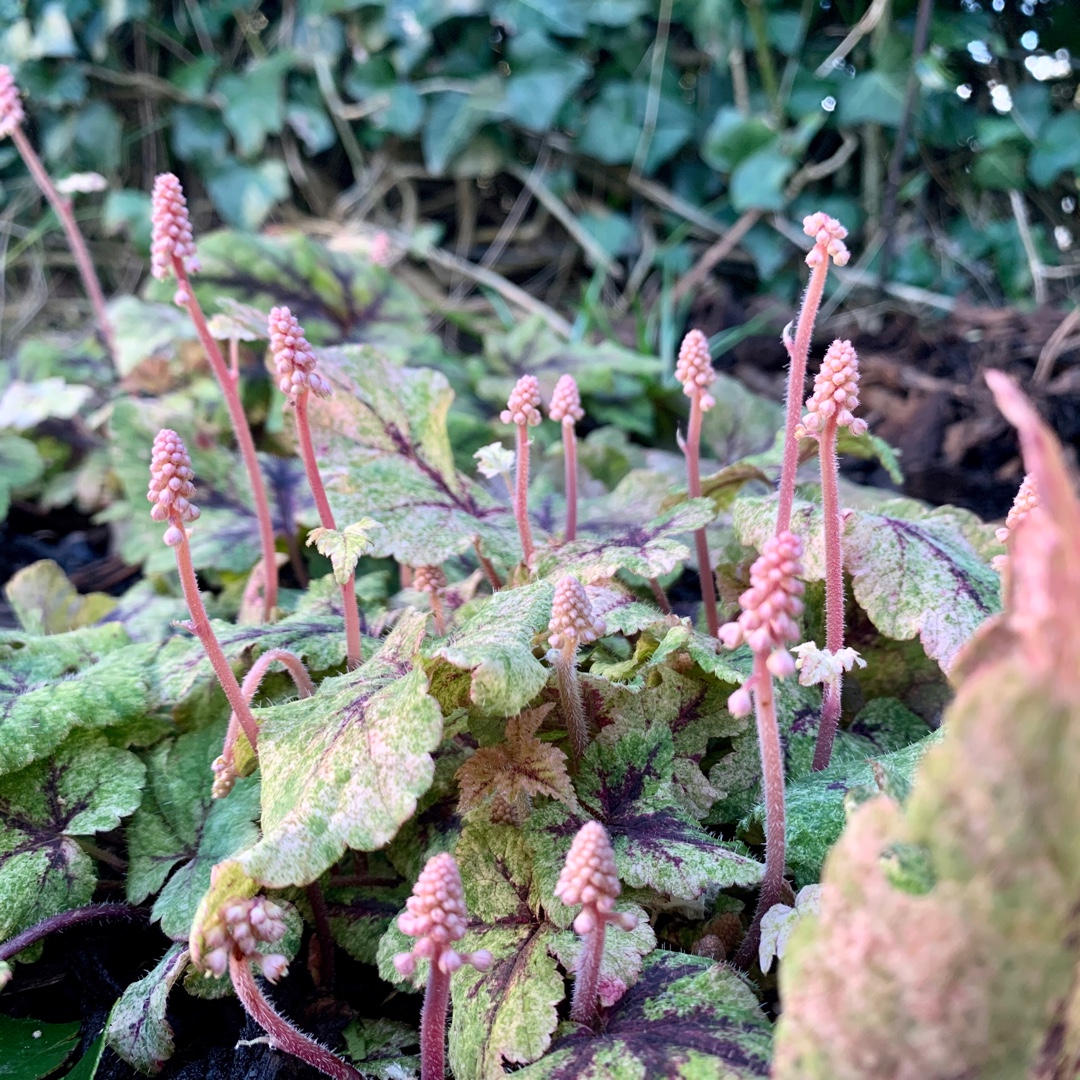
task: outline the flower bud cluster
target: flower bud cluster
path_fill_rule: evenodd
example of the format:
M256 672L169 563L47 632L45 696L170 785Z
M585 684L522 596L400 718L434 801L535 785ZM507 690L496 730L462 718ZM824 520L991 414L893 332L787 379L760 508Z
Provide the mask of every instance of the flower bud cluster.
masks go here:
M481 971L489 970L493 962L492 954L484 949L471 954L458 952L450 946L465 935L468 917L460 875L455 859L449 853L440 853L427 861L406 904L406 911L398 919L398 927L404 934L418 939L411 952L397 954L394 958L395 968L403 975L408 976L415 973L417 958L430 959L444 973L451 974L464 964L469 964Z
M794 658L785 646L799 637L799 629L796 620L803 610L802 595L805 587L800 579L801 572L802 541L792 533L786 531L766 540L760 556L753 564L750 571L751 585L738 599L743 610L737 621L728 623L720 628L720 639L727 648L734 648L744 642L756 653L770 652L767 665L770 672L777 677L790 676L796 670ZM751 709L748 690L745 685L729 698L729 709L736 715L747 715Z
M705 390L717 379L712 363L708 340L702 331L693 328L685 336L680 347L675 374L677 380L682 384L685 396L693 397L695 393L700 392L700 406L703 411L707 411L715 405L715 398Z
M584 417L584 410L581 404L579 389L573 376L564 373L559 379L554 389L549 408L549 416L554 421L560 422L565 426L572 426Z
M846 266L851 255L843 242L848 233L839 221L822 212L817 212L803 219L803 232L815 240L815 246L807 255L805 261L808 266L815 267L830 257L836 266Z
M595 616L585 588L575 576L567 575L560 579L556 587L551 616L548 626L550 632L549 643L554 649L573 648L581 644L594 642L605 634L606 628L603 620Z
M292 399L306 387L319 396L325 397L331 393L330 383L316 371L316 357L298 321L287 307L273 307L269 316L269 328L270 346L280 390Z
M8 66L0 65L0 138L8 137L24 121L25 116L18 88Z
M205 929L203 937L207 951L203 959L203 966L209 975L220 977L226 973L231 956L256 961L266 978L274 983L288 972L287 958L279 954L260 955L259 947L263 943L275 944L284 937L287 930L281 907L262 897L231 899L219 908L216 920Z
M1003 544L1007 543L1014 529L1039 507L1039 498L1034 476L1029 473L1024 478L1008 514L1004 526L998 528L995 534L998 541ZM1009 561L1008 555L997 555L991 561L991 567L999 573L1003 573Z
M867 421L855 417L852 412L859 404L858 392L859 376L857 354L850 340L838 340L832 343L826 353L819 371L815 377L813 394L806 402L807 413L795 433L798 438L819 434L829 419L835 416L837 425L850 427L852 434L859 436L867 431Z
M510 394L507 409L501 412L500 419L505 423L511 423L521 426L537 426L542 418L540 411L541 399L539 384L537 378L531 375L523 375L518 380Z
M632 930L637 924L637 918L631 914L614 912L614 904L621 892L621 888L610 840L604 827L595 820L584 824L574 838L554 891L555 896L568 906L582 905L582 909L573 922L574 930L583 935L592 931L604 921L614 922L625 930Z
M180 182L174 174L167 173L156 176L152 196L152 225L151 264L153 277L165 281L173 272L172 260L177 258L188 271L196 272L199 268L186 201ZM175 297L176 303L184 303L188 298L181 288Z
M446 588L447 584L447 579L441 567L436 565L434 566L423 566L415 568L413 587L418 591L430 593L436 593Z
M184 540L183 524L195 521L200 515L199 509L191 501L195 493L191 460L184 444L176 432L163 428L154 440L147 499L154 504L150 514L156 522L170 521L170 526L165 535L165 544L175 546Z
M231 792L238 778L234 765L220 754L210 766L214 776L211 795L214 800L227 797Z

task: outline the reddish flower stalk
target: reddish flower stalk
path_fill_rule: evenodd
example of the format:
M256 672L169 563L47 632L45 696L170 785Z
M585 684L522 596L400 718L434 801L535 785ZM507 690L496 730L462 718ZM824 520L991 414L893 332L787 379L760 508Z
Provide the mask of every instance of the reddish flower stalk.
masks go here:
M577 448L575 426L584 416L577 384L572 375L564 374L559 379L554 390L549 409L550 419L561 423L564 452L565 482L567 510L565 541L570 542L576 540L577 520Z
M74 215L71 201L60 194L21 126L25 118L17 87L8 66L0 65L0 138L10 136L32 177L56 214L63 228L96 318L103 341L111 357L115 359L117 354L114 332L107 313L104 295L94 266Z
M806 217L803 222L805 234L814 238L815 244L806 257L806 264L811 267L811 275L798 318L794 341L785 335L784 341L791 360L787 388L784 452L779 492L779 503L776 530L777 535L789 529L793 504L798 457L798 438L796 433L802 406L807 364L815 320L821 303L830 257L836 266L845 266L851 257L843 241L848 232L837 220L819 212Z
M183 592L192 619L191 628L199 638L230 704L253 749L257 749L258 726L232 670L214 634L201 598L191 557L186 525L199 518L199 510L191 501L194 495L193 471L190 457L180 437L172 430L162 428L154 442L150 471L151 475L147 498L153 505L151 515L155 521L170 523L164 535L164 542L174 549Z
M582 584L576 577L567 574L557 584L548 628L550 633L549 640L552 649L558 650L554 665L562 709L568 728L574 760L579 762L589 746L589 732L581 690L576 668L576 654L580 644L593 642L604 635L606 627L603 621L594 615L590 601Z
M447 585L447 580L440 566L424 566L416 568L413 583L415 589L422 592L426 592L429 596L437 634L443 636L446 632L446 620L442 594Z
M246 675L241 685L241 693L245 701L250 704L273 663L280 662L292 677L300 698L306 698L314 693L315 687L306 668L298 656L285 649L270 649L260 655ZM235 745L241 728L237 713L233 711L230 717L222 753L211 766L215 776L212 792L212 798L223 798L230 793L238 777L233 764Z
M844 598L842 536L842 513L839 503L836 443L838 426L849 427L857 437L867 432L866 421L854 418L853 411L858 405L858 357L850 341L835 340L827 351L820 370L815 378L814 391L806 403L807 413L795 432L796 439L810 435L818 439L822 489L826 572L825 587L826 651L836 658L843 648L844 632ZM823 704L813 763L814 771L826 768L829 763L841 711L841 674L838 668L834 677L826 681L823 693Z
M155 278L165 281L172 273L179 283L174 302L187 308L211 367L224 395L234 433L249 477L259 528L266 583L263 598L263 621L272 620L277 604L278 578L274 530L265 486L258 463L254 442L240 398L238 382L227 366L217 342L213 337L190 283L189 274L199 268L185 199L179 180L172 174L165 173L156 177L152 199L152 273Z
M516 424L517 470L515 492L513 502L523 554L523 560L527 566L531 561L534 549L528 514L529 446L528 428L539 424L542 418L539 409L541 402L538 380L533 375L524 375L519 378L508 399L508 407L499 415L502 422Z
M751 587L740 596L742 612L737 621L723 625L719 638L728 649L745 642L754 654L753 672L749 680L729 697L728 708L734 716L744 716L755 710L762 766L766 814L766 865L754 920L735 961L745 967L756 954L762 916L779 901L783 890L786 843L784 766L775 707L772 677L787 677L795 672L795 661L786 645L800 636L795 619L802 613L801 540L789 531L768 539L751 569Z
M361 1073L296 1028L273 1008L254 979L252 965L258 965L264 977L275 983L289 972L284 955L260 952L260 944L274 944L287 933L282 911L277 905L261 897L231 899L219 908L216 917L204 931L205 954L197 959L197 964L209 975L220 977L228 971L237 995L248 1014L267 1032L273 1046L302 1060L321 1072L338 1080L360 1080Z
M554 891L556 897L568 906L582 905L572 927L584 939L582 951L577 963L570 1019L591 1026L596 1021L599 1005L599 982L607 923L612 923L626 931L634 930L638 919L632 914L614 912L614 904L621 891L613 852L607 832L598 822L589 821L579 830L573 841Z
M441 852L427 861L406 904L407 911L398 918L398 929L417 940L410 952L397 954L394 958L395 967L404 977L415 973L418 958L429 959L429 972L421 1019L421 1080L443 1080L445 1071L445 1027L450 995L450 976L466 963L483 972L490 970L494 959L488 950L480 950L470 954L457 951L452 946L466 934L467 912L459 870L453 856Z
M299 448L322 528L336 531L337 527L318 468L308 413L309 395L313 393L320 397L330 396L332 386L316 371L316 358L298 322L288 307L274 307L269 314L270 345L280 388L294 406ZM362 658L362 644L354 575L350 575L342 590L346 635L347 666L351 670L359 666Z
M707 338L700 330L694 329L686 335L681 345L675 374L678 381L682 383L684 393L692 399L687 437L682 447L686 458L688 479L688 493L690 498L702 497L700 473L700 443L703 414L715 405L715 400L706 388L716 381ZM695 531L695 543L703 605L709 634L716 638L719 628L715 581L708 550L706 532L703 528Z

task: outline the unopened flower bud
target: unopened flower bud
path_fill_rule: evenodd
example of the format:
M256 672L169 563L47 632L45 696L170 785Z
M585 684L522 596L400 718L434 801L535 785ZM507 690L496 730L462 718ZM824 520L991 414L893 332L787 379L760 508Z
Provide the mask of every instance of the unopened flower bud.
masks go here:
M316 371L316 357L302 330L301 326L288 307L274 307L270 313L268 323L271 352L281 391L293 400L304 387L319 396L328 396L331 391L330 384Z
M595 616L585 588L574 575L566 575L557 583L549 625L549 642L552 648L559 649L594 642L606 633L604 621Z
M796 431L797 437L819 434L829 419L835 417L837 426L848 426L855 435L863 435L867 429L866 421L854 417L853 411L859 405L858 388L859 381L858 358L850 340L834 340L827 351L815 380L813 393L806 403L807 412Z
M822 212L817 212L803 219L803 232L814 239L815 245L806 257L806 264L812 267L819 265L827 258L831 258L834 264L841 267L846 265L850 258L850 253L843 242L848 233L839 221Z
M521 426L537 426L541 421L542 417L540 412L541 398L538 379L531 375L523 375L518 380L510 394L507 409L502 411L499 418L505 423L511 423Z
M559 379L554 390L549 408L549 416L554 421L560 422L565 426L572 426L584 417L584 413L577 384L572 375L564 374Z
M696 394L700 394L700 406L703 411L707 411L715 405L715 399L705 390L716 380L716 374L713 368L708 340L702 331L693 328L686 334L680 347L675 374L678 381L682 384L685 395L692 397Z
M196 272L199 268L186 201L179 179L169 172L156 176L152 197L152 228L151 261L153 277L163 281L173 274L173 260L177 258L189 272ZM177 294L177 303L185 302L188 297Z
M6 65L0 65L0 138L8 137L24 121L25 116L19 91L11 71Z

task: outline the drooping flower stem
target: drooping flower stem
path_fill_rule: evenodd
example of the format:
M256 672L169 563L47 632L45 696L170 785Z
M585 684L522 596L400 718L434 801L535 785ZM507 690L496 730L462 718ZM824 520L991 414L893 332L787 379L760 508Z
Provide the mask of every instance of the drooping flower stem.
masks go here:
M691 404L687 435L682 447L686 459L689 498L699 498L702 494L700 471L700 448L703 414L716 404L708 389L716 377L712 364L708 340L700 330L694 329L688 332L681 344L675 374ZM705 528L695 530L695 544L703 605L709 634L716 638L719 628L715 581L709 555Z
M309 484L313 494L322 527L336 531L335 519L329 503L317 464L308 415L309 390L305 387L295 397L295 412L298 440L302 459ZM362 644L358 606L355 593L355 577L351 574L342 589L346 636L347 667L352 670L360 666L362 659Z
M362 1080L362 1074L356 1069L308 1036L299 1031L273 1008L256 982L248 958L234 952L229 955L229 973L238 997L248 1014L266 1031L275 1047L303 1061L324 1074L338 1080Z
M516 427L516 481L513 499L513 506L523 553L523 560L527 566L532 560L534 549L528 513L529 458L530 444L528 428L539 424L542 418L539 408L541 401L538 381L535 376L525 375L518 379L509 397L507 408L501 412L500 419L505 423L513 423Z
M146 912L128 904L98 903L76 908L53 915L26 929L0 944L0 962L6 961L47 936L85 922L114 919L136 919L145 917Z
M843 242L848 232L837 220L819 212L806 217L803 222L804 232L814 238L815 244L805 259L812 272L797 321L794 341L784 337L790 363L786 395L784 451L779 490L779 503L775 533L779 535L790 528L798 460L798 439L796 432L802 409L807 365L814 325L823 295L830 257L837 266L845 266L851 256Z
M605 623L595 615L586 590L576 577L568 575L560 579L556 587L549 624L549 645L557 651L553 665L556 676L562 711L569 733L574 761L579 762L588 748L589 736L586 714L576 667L577 650L580 644L593 642L605 634Z
M191 627L199 639L229 702L230 706L253 749L257 751L258 725L244 696L230 665L221 648L214 633L201 598L186 535L174 547L183 594L191 616Z
M838 465L836 451L837 421L835 415L828 418L820 436L819 447L824 518L823 523L826 568L825 595L826 649L835 656L843 648L845 607L842 562L842 523L838 487ZM815 772L828 767L841 711L841 676L839 672L835 678L824 684L822 710L812 767Z
M191 318L212 370L222 390L232 426L250 483L259 530L265 581L263 600L263 619L268 622L272 619L277 606L278 578L274 529L266 490L259 465L253 438L240 397L238 381L228 369L217 342L210 333L205 317L193 290L182 260L174 255L171 261L179 286L178 291Z
M55 212L63 229L87 294L92 306L102 338L111 358L116 359L117 355L114 332L107 314L105 299L96 271L73 212L71 201L60 194L21 126L25 117L18 91L10 71L6 66L0 65L0 137L6 134L10 136L33 179Z

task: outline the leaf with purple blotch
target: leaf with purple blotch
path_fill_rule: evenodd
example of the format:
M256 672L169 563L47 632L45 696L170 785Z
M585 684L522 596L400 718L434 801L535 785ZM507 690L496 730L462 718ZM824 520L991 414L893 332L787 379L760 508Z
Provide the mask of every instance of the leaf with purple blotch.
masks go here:
M771 1030L751 989L733 969L703 958L658 950L646 958L640 979L605 1015L599 1030L568 1022L562 1025L548 1053L540 1060L515 1074L525 1080L642 1080L757 1080L770 1076Z

